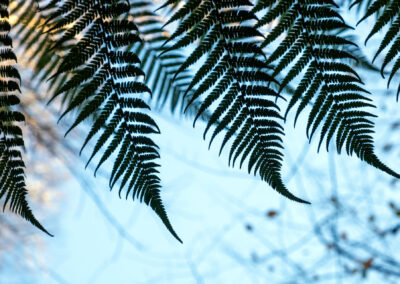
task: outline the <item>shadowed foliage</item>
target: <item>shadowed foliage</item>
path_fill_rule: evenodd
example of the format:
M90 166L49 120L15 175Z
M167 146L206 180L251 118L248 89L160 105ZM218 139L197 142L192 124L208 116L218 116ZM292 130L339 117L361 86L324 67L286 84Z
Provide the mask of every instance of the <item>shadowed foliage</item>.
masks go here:
M47 88L50 102L59 98L64 109L60 119L67 117L72 120L67 134L85 122L88 129L82 148L91 148L88 163L95 163L95 174L102 165L110 164L110 188L118 187L119 196L130 197L144 202L153 209L173 236L180 241L169 220L161 199L161 181L159 177L159 148L153 140L155 135L161 132L152 116L152 111L162 111L166 108L194 117L194 124L200 117L205 123L204 139L209 132L209 146L217 137L221 138L220 155L224 148L229 148L229 165L247 166L248 173L257 175L274 189L289 199L303 203L308 202L292 194L282 180L285 123L289 121L289 113L296 106L294 124L302 113L308 113L306 132L310 141L319 132L319 148L325 140L326 150L332 142L340 154L342 150L397 178L400 176L380 161L373 150L374 115L370 110L375 106L355 68L377 71L353 41L352 28L345 23L334 0L299 0L291 1L258 0L166 0L156 9L157 1L99 0L27 1L13 0L11 12L18 18L14 29L15 43L31 55L32 79ZM6 19L9 1L1 1L0 15L3 19L0 23L2 50L1 127L0 196L10 208L44 231L27 205L23 170L24 166L20 150L23 145L22 133L14 122L23 121L23 115L11 109L19 101L14 93L19 91L20 77L12 62L17 60L11 48L10 26ZM385 54L380 71L384 76L384 70L390 68L388 86L400 69L399 46L399 2L394 0L360 1L352 3L365 12L360 22L375 14L376 21L366 41L386 26L388 30L375 55ZM175 31L170 35L167 29L174 25Z

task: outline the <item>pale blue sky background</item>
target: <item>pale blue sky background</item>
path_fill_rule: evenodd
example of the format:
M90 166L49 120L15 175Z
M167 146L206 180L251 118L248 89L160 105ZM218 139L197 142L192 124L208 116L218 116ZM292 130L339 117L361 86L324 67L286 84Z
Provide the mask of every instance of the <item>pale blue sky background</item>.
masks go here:
M106 179L90 179L90 170L85 177L89 183L85 191L78 182L69 181L63 188L66 199L56 223L47 225L56 237L48 240L48 246L41 256L34 252L37 263L42 263L39 273L18 275L15 282L4 283L35 283L288 283L296 278L296 283L307 283L307 278L302 278L302 273L296 269L296 263L311 267L315 266L317 271L335 272L336 257L313 236L311 230L314 219L321 220L331 213L332 207L328 200L332 193L337 190L341 197L359 198L366 208L365 214L385 205L385 194L389 199L393 191L388 185L391 178L363 164L355 158L333 155L331 160L323 150L317 157L314 142L309 149L303 146L307 143L301 124L295 131L289 131L286 140L287 148L284 175L290 190L313 203L311 207L294 203L285 199L262 182L240 171L226 167L226 157L216 158L216 151L207 151L208 143L201 141L202 127L192 129L190 121L177 123L167 114L156 119L165 134L158 142L161 148L162 178L164 185L162 196L172 223L184 242L183 246L173 239L153 212L144 205L119 199L114 191L109 194ZM129 234L129 241L123 239L103 216L90 197L91 192L95 192L107 210ZM275 256L262 265L252 263L252 259L266 255L272 251L298 246L299 242L305 244L287 256ZM332 163L336 164L338 188L334 188L330 174ZM358 233L357 224L347 224L349 235ZM275 209L279 214L275 219L266 218L265 213ZM361 277L355 277L342 283L359 283ZM252 224L253 232L246 231L245 224ZM378 122L380 135L386 127ZM76 170L83 169L84 164L76 164ZM379 200L378 204L371 204L369 199L374 200ZM330 253L332 258L320 263ZM390 163L396 167L395 158ZM380 146L378 138L377 146L379 151ZM373 276L370 281L375 284Z

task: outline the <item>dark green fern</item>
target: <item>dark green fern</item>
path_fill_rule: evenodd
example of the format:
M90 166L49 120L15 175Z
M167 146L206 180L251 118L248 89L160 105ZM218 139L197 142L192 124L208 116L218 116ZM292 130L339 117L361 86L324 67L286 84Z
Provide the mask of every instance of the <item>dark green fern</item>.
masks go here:
M19 18L13 28L14 38L14 42L19 48L21 54L30 54L29 61L29 66L33 71L29 79L36 85L41 87L45 87L46 93L50 97L60 86L64 84L69 77L67 73L62 76L58 76L47 85L46 79L52 74L55 73L61 61L61 54L65 53L70 48L68 44L54 48L55 40L62 34L62 30L58 30L51 33L46 33L47 27L45 24L45 20L40 14L37 8L39 0L14 0L12 14ZM74 90L70 90L62 95L62 103L65 104L71 100L74 94Z
M210 140L210 145L218 134L227 128L221 147L221 151L229 140L233 139L229 156L229 161L233 166L239 158L240 168L247 159L249 173L259 174L263 180L267 181L271 187L290 199L300 202L309 203L292 195L286 188L281 178L282 144L282 138L284 134L282 125L283 119L274 100L279 96L270 85L276 86L277 82L269 73L269 67L263 60L265 56L257 43L256 39L263 36L253 27L256 17L249 9L252 5L249 1L243 0L232 1L190 0L170 18L168 23L179 20L180 24L169 40L175 40L174 44L168 48L164 52L173 50L187 46L199 40L198 45L177 71L176 76L193 64L197 63L203 56L207 55L206 61L198 70L186 91L190 91L197 86L189 103L202 98L202 103L195 120L206 110L215 107L210 117L203 137L216 124ZM173 4L178 1L167 1L167 4Z
M137 54L126 50L127 47L141 42L137 25L125 15L131 10L128 1L108 0L71 0L58 3L56 7L48 6L47 22L51 25L48 31L65 30L54 47L63 45L74 39L77 35L81 36L78 42L71 44L68 52L63 58L53 78L67 73L71 77L56 91L55 96L72 89L77 91L60 119L73 110L78 109L78 116L67 133L87 118L96 117L81 149L86 146L89 141L99 134L88 163L103 149L95 171L109 159L113 153L117 152L111 174L110 185L111 189L119 182L119 196L126 187L125 197L131 196L145 202L156 212L173 236L180 241L169 221L160 197L160 180L158 174L156 159L159 158L158 148L149 135L160 133L159 129L155 122L147 113L148 106L145 101L151 93L150 89L143 83L144 73L140 67L140 60Z
M145 82L153 92L150 105L154 106L154 111L162 111L167 105L173 113L177 111L182 115L185 102L188 98L183 96L192 76L191 72L182 72L179 77L173 78L176 70L183 62L185 57L179 52L158 57L162 44L168 37L167 31L162 27L165 23L154 11L156 6L151 2L141 2L131 1L131 9L129 14L137 26L143 40L130 46L129 50L137 55L141 59L140 67L146 75ZM13 13L18 16L19 20L14 28L15 40L19 47L24 51L20 53L30 52L33 71L31 79L38 84L42 84L50 74L55 73L61 61L60 55L67 50L71 41L54 46L55 40L62 35L62 29L44 33L46 29L45 19L37 12L35 0L14 0L15 3ZM69 76L66 72L63 76L57 76L56 80L52 80L46 88L50 96L54 98L53 94L65 83ZM77 94L71 89L61 95L61 103L66 104ZM200 104L192 104L186 115L194 116ZM49 2L43 1L43 5Z
M187 71L181 72L176 78L174 75L179 66L186 60L181 50L171 53L158 56L160 52L165 48L161 45L170 37L163 26L166 23L154 12L155 6L152 2L140 2L132 1L131 15L145 41L131 46L131 50L137 54L141 59L141 68L146 74L145 82L153 92L152 103L157 111L162 111L167 105L172 113L178 111L181 115L183 112L183 107L188 99L184 94L193 76L191 72ZM199 104L192 104L187 113L193 117L199 108Z
M388 89L395 75L400 75L400 1L396 0L376 0L369 5L368 4L365 15L360 19L359 23L363 21L372 15L376 15L377 19L372 29L366 38L364 43L367 43L370 38L376 34L386 26L389 25L388 29L373 59L373 62L384 49L388 48L381 67L381 73L384 77L384 69L389 63L393 62L392 70L390 72L388 83ZM397 100L400 94L400 81L399 83L397 93ZM363 1L357 1L353 4L359 4Z
M343 46L355 44L336 33L340 29L350 29L336 10L336 5L332 0L321 1L317 0L285 1L260 1L253 11L265 11L259 22L259 26L271 23L275 19L279 19L278 24L273 28L264 41L263 46L268 46L284 33L287 33L285 37L267 60L267 64L275 64L274 75L279 74L284 70L288 71L282 83L281 89L298 76L302 77L286 109L286 116L296 103L299 103L295 117L295 122L302 111L311 103L313 104L309 116L307 126L307 135L311 141L318 127L322 125L319 145L320 147L325 138L327 150L331 140L336 135L336 147L339 154L344 146L349 155L354 153L362 160L396 177L400 176L382 163L375 155L372 136L374 124L370 119L375 116L367 109L374 106L366 95L367 91L362 86L362 81L358 75L344 60L356 59L353 55L345 51Z
M12 40L9 36L10 26L7 20L8 16L8 0L2 0L0 3L0 31L1 35L0 60L0 73L1 77L0 82L0 199L4 198L3 211L8 204L10 210L20 215L39 229L50 235L34 216L30 208L26 199L28 193L26 188L24 171L25 165L22 158L21 150L24 146L21 128L15 123L24 121L24 115L14 109L19 103L19 99L15 94L21 90L19 86L21 79L19 73L12 62L16 62L16 57L12 49Z

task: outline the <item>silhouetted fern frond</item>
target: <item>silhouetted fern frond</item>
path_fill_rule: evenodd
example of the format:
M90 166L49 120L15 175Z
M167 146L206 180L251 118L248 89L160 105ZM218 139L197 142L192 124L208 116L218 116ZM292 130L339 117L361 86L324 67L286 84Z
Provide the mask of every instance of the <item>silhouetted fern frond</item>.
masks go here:
M363 21L372 15L377 15L377 20L372 29L366 38L365 43L373 36L386 26L389 25L388 29L372 61L374 61L381 52L387 48L388 50L384 58L381 68L381 74L384 75L384 69L389 63L393 62L393 66L388 79L388 87L396 74L400 76L400 2L397 0L376 0L367 6L366 13L359 21L359 23ZM400 81L397 91L397 100L400 94Z
M169 38L169 34L164 28L165 21L153 12L155 5L150 2L138 2L132 1L132 6L131 13L144 40L132 46L130 49L141 57L141 68L147 74L145 81L153 92L152 103L159 112L168 105L172 113L178 110L183 115L183 106L186 105L187 98L184 94L192 78L192 73L188 71L181 72L178 77L174 77L175 72L185 60L182 52L178 51L160 56L158 56L163 49L162 44ZM192 104L189 110L186 114L194 117L198 109L199 104Z
M173 113L178 110L179 114L183 114L183 107L187 99L183 96L192 76L191 72L184 72L178 77L173 80L176 69L184 60L184 56L178 52L160 57L157 56L162 44L168 37L166 30L162 27L165 23L162 18L154 13L155 5L151 2L141 2L131 1L131 9L128 14L134 18L130 19L136 24L141 35L144 40L129 46L129 50L137 55L141 61L140 67L146 75L145 82L152 91L153 95L150 103L156 111L162 111L167 105ZM70 44L75 42L76 38L59 44L55 47L55 42L62 34L62 29L55 30L50 33L46 31L45 20L36 9L36 0L25 1L21 0L14 0L14 7L13 12L19 19L14 28L17 43L23 53L30 52L31 56L29 62L33 70L32 79L39 84L46 81L48 77L56 71L61 61L60 55L68 49ZM66 72L63 76L58 76L52 80L47 88L51 97L62 86L63 86L70 76ZM74 96L76 92L72 89L63 93L61 97L61 102L66 105ZM193 103L186 115L194 116L199 105ZM45 4L49 1L41 1Z
M32 70L30 78L29 78L36 87L42 86L45 87L48 98L51 98L52 94L59 86L65 83L68 78L68 73L63 76L59 76L54 80L47 82L48 77L56 71L61 61L61 54L68 50L68 44L54 48L55 40L62 32L62 30L58 30L52 33L46 33L45 19L40 14L38 10L38 2L41 3L43 1L33 0L13 0L12 10L10 11L19 19L13 28L14 42L18 47L20 54L28 54L30 55L27 61L23 63ZM74 93L72 89L62 95L62 103L65 104L70 101Z
M207 109L212 109L211 114L204 133L204 137L212 126L216 125L210 140L210 145L218 134L227 129L221 147L221 151L229 140L233 139L228 161L233 165L239 158L241 166L248 159L248 171L257 174L273 188L285 196L295 201L307 203L291 194L286 188L281 179L282 141L283 132L282 119L279 109L274 100L278 95L271 86L277 84L276 80L268 74L268 66L263 60L265 56L257 43L256 39L262 36L254 27L255 15L249 9L251 2L244 0L230 1L210 0L189 0L170 18L169 23L179 19L180 23L168 42L174 40L173 44L163 52L170 51L187 46L199 40L197 46L177 71L176 76L201 59L203 55L207 55L205 62L201 65L186 91L190 91L196 87L188 105L201 97L205 97L198 112L196 119ZM178 1L168 1L172 5Z
M79 114L67 133L87 118L96 114L90 130L82 148L97 134L100 134L89 159L88 164L104 148L95 171L110 158L112 154L117 152L111 174L110 183L111 189L119 181L119 196L126 187L125 197L131 196L145 202L156 212L173 236L180 241L169 221L160 197L160 181L157 168L159 166L155 161L159 158L158 147L149 136L160 132L158 126L145 110L149 108L143 97L151 95L150 89L143 83L144 73L139 65L141 62L137 54L126 49L141 41L136 23L127 16L131 7L127 1L109 0L72 0L58 3L55 9L50 10L47 21L51 24L50 30L64 29L64 33L57 42L56 47L68 41L73 40L76 35L80 36L78 42L72 44L53 77L67 73L73 75L56 91L55 96L72 89L77 91L60 119L74 109L78 109Z
M10 210L20 215L39 229L50 235L34 216L26 200L27 194L24 171L25 165L22 158L21 150L24 146L24 142L21 129L16 123L25 121L22 113L13 110L14 106L19 104L19 99L15 94L21 90L19 86L21 79L18 71L12 63L17 60L12 48L12 40L9 36L10 26L8 22L8 1L0 1L0 32L1 36L0 57L0 157L0 199L4 198L3 211L8 204Z
M295 116L295 122L302 111L312 102L313 106L309 114L307 126L307 136L311 140L318 127L322 125L319 147L325 138L327 150L331 140L336 132L336 147L339 154L344 146L349 155L354 153L362 160L396 177L400 176L382 163L375 155L372 136L374 125L370 118L375 116L365 107L374 107L370 99L364 95L369 92L360 87L363 83L358 75L344 60L356 59L353 55L345 51L343 46L356 44L335 33L338 29L350 29L337 11L333 1L302 0L298 1L260 1L255 10L266 10L258 25L268 24L278 17L279 22L266 37L263 46L269 45L284 33L288 33L267 60L268 64L275 63L274 75L280 74L284 69L288 71L282 82L281 89L298 76L302 77L288 105L285 117L296 103L300 103Z

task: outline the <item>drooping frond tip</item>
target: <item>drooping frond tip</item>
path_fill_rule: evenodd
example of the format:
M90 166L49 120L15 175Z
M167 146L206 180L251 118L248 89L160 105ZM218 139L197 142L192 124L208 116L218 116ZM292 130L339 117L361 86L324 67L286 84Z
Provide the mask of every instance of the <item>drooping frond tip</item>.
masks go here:
M339 154L344 147L349 155L354 153L361 159L373 166L396 177L400 176L382 163L375 155L372 136L374 125L370 118L375 116L368 109L374 106L365 94L370 93L362 87L363 83L358 75L346 61L357 60L348 49L353 43L340 35L339 31L350 29L335 8L333 1L293 1L289 3L284 0L280 1L272 1L260 2L259 10L265 9L265 15L259 20L259 25L269 24L272 20L279 19L278 24L271 30L262 45L267 46L279 39L282 34L287 33L268 59L267 63L275 64L274 75L281 74L282 70L287 70L281 85L281 90L295 78L300 77L300 80L288 105L285 117L294 106L299 103L295 117L295 122L308 105L312 105L309 115L306 129L307 137L311 140L317 129L321 126L319 148L325 138L327 150L330 142L336 134L336 147Z
M97 135L88 164L97 156L99 156L95 172L108 161L112 154L116 156L113 164L109 183L111 189L119 183L119 197L125 189L125 198L131 197L143 201L153 209L173 236L181 242L169 221L160 197L160 180L158 173L156 160L160 157L158 147L150 137L161 132L156 123L149 115L149 107L146 102L151 91L144 82L145 74L140 66L141 62L137 54L126 49L141 44L142 40L134 17L129 17L131 8L128 1L114 0L100 0L96 1L84 0L85 1L60 2L47 16L51 31L64 30L55 46L61 46L64 42L74 40L78 34L80 39L68 46L68 53L64 56L53 77L56 81L58 76L67 74L69 79L56 90L55 97L62 95L70 90L74 90L72 98L61 118L75 109L79 113L69 131L85 120L91 119L91 127L85 140L82 149Z
M15 105L19 104L19 99L15 94L20 91L19 84L21 79L18 70L13 66L12 61L16 62L16 57L12 49L12 41L9 36L10 26L7 20L8 16L8 1L1 1L0 10L0 32L2 35L0 50L0 71L1 75L0 82L0 199L4 198L3 211L8 206L11 211L16 213L47 234L52 236L39 222L33 214L26 199L27 195L24 170L25 166L21 153L21 148L24 147L24 142L21 129L16 123L24 121L24 116L19 112L14 110Z
M221 151L232 138L229 161L233 166L240 157L240 167L247 161L249 173L257 174L273 188L283 195L292 200L304 203L308 202L296 197L287 190L281 179L281 167L283 143L283 119L274 100L280 95L272 88L278 83L274 77L269 74L270 66L264 61L265 57L264 53L260 47L259 40L263 36L254 26L257 17L248 9L252 7L250 1L209 1L189 0L172 16L169 22L179 20L180 24L169 40L175 42L163 52L165 52L187 46L197 41L199 43L178 70L178 74L197 62L207 54L206 62L199 68L186 90L193 90L189 105L201 97L203 99L195 121L205 110L212 110L203 136L214 126L214 131L210 140L210 145L216 136L225 130L225 135L221 147ZM168 1L172 4L178 1Z
M365 44L367 44L368 40L386 26L390 25L378 48L373 59L373 62L387 47L388 50L383 60L381 71L382 76L384 76L384 70L392 61L393 63L388 80L387 87L389 88L391 82L396 75L400 76L400 4L398 0L374 0L367 8L365 15L359 20L358 24L373 15L377 16L377 19L373 27L365 40ZM400 80L399 83L396 96L398 101L400 93Z

